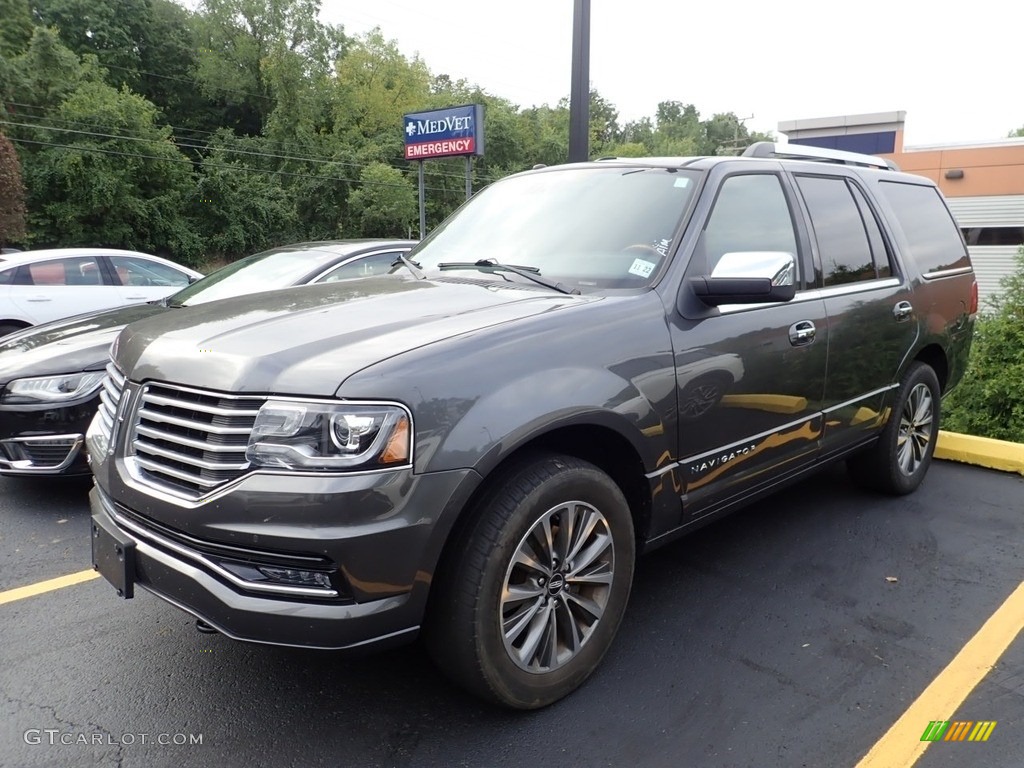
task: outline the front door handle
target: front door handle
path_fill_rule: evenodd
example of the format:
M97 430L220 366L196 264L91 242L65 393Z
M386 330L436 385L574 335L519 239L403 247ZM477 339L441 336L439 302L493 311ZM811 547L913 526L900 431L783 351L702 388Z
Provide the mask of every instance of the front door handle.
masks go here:
M52 300L52 297L42 296L35 296L31 297L27 297L26 301L31 302L48 302Z
M913 307L908 301L900 301L893 307L893 316L898 321L902 321L907 319L913 314Z
M816 328L812 321L800 321L790 326L789 331L789 335L790 343L794 346L801 346L813 342L816 334Z

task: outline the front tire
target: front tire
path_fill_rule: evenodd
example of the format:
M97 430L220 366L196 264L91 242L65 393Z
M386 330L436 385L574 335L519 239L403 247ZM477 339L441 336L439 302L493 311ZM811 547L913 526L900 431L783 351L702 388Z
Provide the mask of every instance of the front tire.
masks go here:
M462 686L486 700L517 709L536 709L553 703L577 689L595 669L612 643L628 601L635 558L634 530L627 503L619 487L596 466L573 457L543 453L521 461L496 477L471 513L470 522L452 548L450 558L438 578L425 629L427 647L438 666Z
M855 482L867 488L894 495L903 495L913 492L922 482L929 468L937 441L940 421L940 386L934 370L926 364L914 362L907 372L901 385L890 417L878 441L866 451L850 457L847 461L848 470Z

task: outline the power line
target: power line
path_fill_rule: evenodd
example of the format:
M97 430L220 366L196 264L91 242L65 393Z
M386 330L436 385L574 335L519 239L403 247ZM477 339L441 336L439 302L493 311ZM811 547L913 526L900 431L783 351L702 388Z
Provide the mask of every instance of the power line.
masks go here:
M175 146L201 151L220 152L295 161L335 165L361 170L367 168L365 164L308 156L276 154L228 147L213 147L186 143L190 141L203 141L199 137L175 137ZM156 142L159 140L122 134L106 134L97 132L79 131L47 125L40 122L28 124L0 120L0 124L4 124L36 128L135 141ZM69 120L53 116L23 115L24 118L92 127L105 127L112 131L111 127L85 121ZM11 105L53 113L55 109L10 101ZM432 170L431 175L463 179L464 174ZM182 129L168 124L172 131L178 130L216 136L216 132L197 129ZM388 166L400 171L408 170L408 165L401 167L393 163L384 163ZM255 137L270 144L285 144L283 142L261 137Z
M181 159L104 149L97 147L88 147L27 139L15 137L9 137L16 143L68 149L79 151L175 163L185 163L193 166L193 161L186 158ZM252 172L270 175L279 175L309 179L312 175L283 171L279 171L215 163L204 161L202 166L223 169L231 172L242 173ZM317 178L354 183L364 186L371 186L408 189L406 185L381 182L362 181L344 177L322 176ZM436 187L425 187L431 191L445 192L450 190Z

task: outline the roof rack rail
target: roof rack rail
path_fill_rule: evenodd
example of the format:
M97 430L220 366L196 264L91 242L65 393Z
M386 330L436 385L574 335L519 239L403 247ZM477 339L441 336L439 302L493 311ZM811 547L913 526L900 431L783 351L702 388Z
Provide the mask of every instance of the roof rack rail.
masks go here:
M871 155L798 144L788 144L782 145L771 142L763 141L751 145L742 153L745 157L796 159L875 168L898 171L899 169L893 161Z

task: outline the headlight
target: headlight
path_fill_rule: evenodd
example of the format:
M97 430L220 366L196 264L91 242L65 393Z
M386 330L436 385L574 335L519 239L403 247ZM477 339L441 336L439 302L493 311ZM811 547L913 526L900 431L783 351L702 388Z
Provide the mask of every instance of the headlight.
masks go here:
M92 371L47 377L18 379L10 382L0 398L0 402L7 404L57 403L75 400L91 394L98 390L105 375L103 371Z
M253 466L302 470L372 469L407 464L410 458L411 444L411 426L409 414L400 406L270 400L261 407L255 421L246 452L246 458Z

